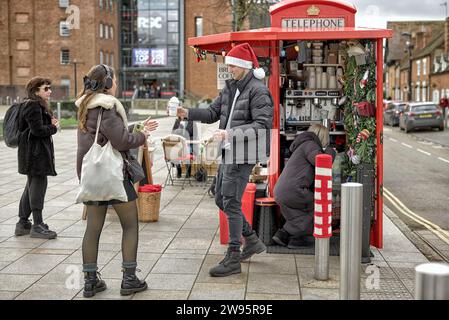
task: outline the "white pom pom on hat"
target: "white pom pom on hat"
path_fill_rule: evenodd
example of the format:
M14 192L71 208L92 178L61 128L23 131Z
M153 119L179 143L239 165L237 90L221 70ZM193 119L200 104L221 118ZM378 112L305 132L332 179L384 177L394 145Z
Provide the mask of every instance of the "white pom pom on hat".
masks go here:
M229 51L225 58L225 64L232 65L248 69L253 69L254 67L253 73L256 78L260 80L265 79L265 71L260 67L258 62L257 57L251 47L248 43L244 43L236 46Z
M256 78L260 80L263 80L264 79L266 74L265 73L264 69L262 68L257 68L255 69L254 69L253 73Z

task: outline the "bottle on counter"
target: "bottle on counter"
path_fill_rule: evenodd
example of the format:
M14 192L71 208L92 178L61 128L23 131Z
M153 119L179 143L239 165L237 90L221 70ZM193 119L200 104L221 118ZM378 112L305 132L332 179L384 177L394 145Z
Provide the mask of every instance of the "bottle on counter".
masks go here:
M316 74L315 69L314 67L310 67L308 73L308 88L311 89L315 89L316 87Z

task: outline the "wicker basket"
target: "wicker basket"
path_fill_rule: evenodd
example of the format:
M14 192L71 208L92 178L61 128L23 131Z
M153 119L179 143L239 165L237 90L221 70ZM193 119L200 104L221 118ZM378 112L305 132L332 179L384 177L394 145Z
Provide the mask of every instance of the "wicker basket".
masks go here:
M140 222L154 222L158 221L159 217L160 204L161 192L155 192L151 193L145 192L139 192L139 212L138 217Z

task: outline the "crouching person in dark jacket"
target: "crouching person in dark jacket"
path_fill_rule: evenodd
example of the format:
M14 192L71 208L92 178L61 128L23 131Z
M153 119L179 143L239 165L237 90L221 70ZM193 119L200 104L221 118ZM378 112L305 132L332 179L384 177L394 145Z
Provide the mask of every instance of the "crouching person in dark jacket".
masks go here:
M51 95L51 80L42 78L36 77L27 82L26 89L28 100L21 106L19 122L19 127L20 135L18 149L18 165L19 173L27 176L27 181L19 206L19 221L16 225L15 236L21 236L29 234L32 238L52 239L56 238L57 234L49 229L48 225L43 223L42 211L44 206L44 200L47 188L47 176L56 176L55 166L54 151L52 136L57 133L58 122L48 105L48 102ZM33 226L29 220L32 213L33 219Z
M335 158L335 151L329 147L329 132L327 128L319 124L314 124L305 132L297 136L290 148L292 154L280 176L274 190L275 199L281 209L281 213L286 221L283 227L276 232L272 239L276 243L282 246L287 246L291 249L295 249L309 245L304 237L313 235L314 202L315 159L318 154L326 153L332 155L333 161Z
M258 67L257 59L251 47L246 43L234 47L226 56L225 61L233 75L234 80L228 80L225 87L208 109L190 109L178 108L178 116L184 118L205 123L213 123L220 120L219 129L214 136L217 140L222 141L222 163L219 168L215 192L215 203L227 215L229 228L229 240L227 253L224 259L216 266L209 271L211 276L221 277L242 272L240 262L248 259L253 255L263 252L267 248L259 239L243 215L241 208L241 200L252 170L257 161L266 161L269 151L269 138L272 126L273 108L273 100L268 89L261 80L264 76L263 70ZM240 240L243 234L245 243L240 253ZM257 68L251 72L252 67Z

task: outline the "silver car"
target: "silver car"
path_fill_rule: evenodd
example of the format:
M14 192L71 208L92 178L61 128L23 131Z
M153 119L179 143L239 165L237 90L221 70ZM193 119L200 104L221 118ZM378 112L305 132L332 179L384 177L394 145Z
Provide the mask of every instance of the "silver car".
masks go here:
M435 103L427 102L420 103L416 102L417 103L407 103L407 104L404 110L400 115L399 120L399 126L401 130L405 130L405 133L407 133L414 129L419 128L437 128L441 131L445 130L444 129L444 124L442 112L439 107Z

